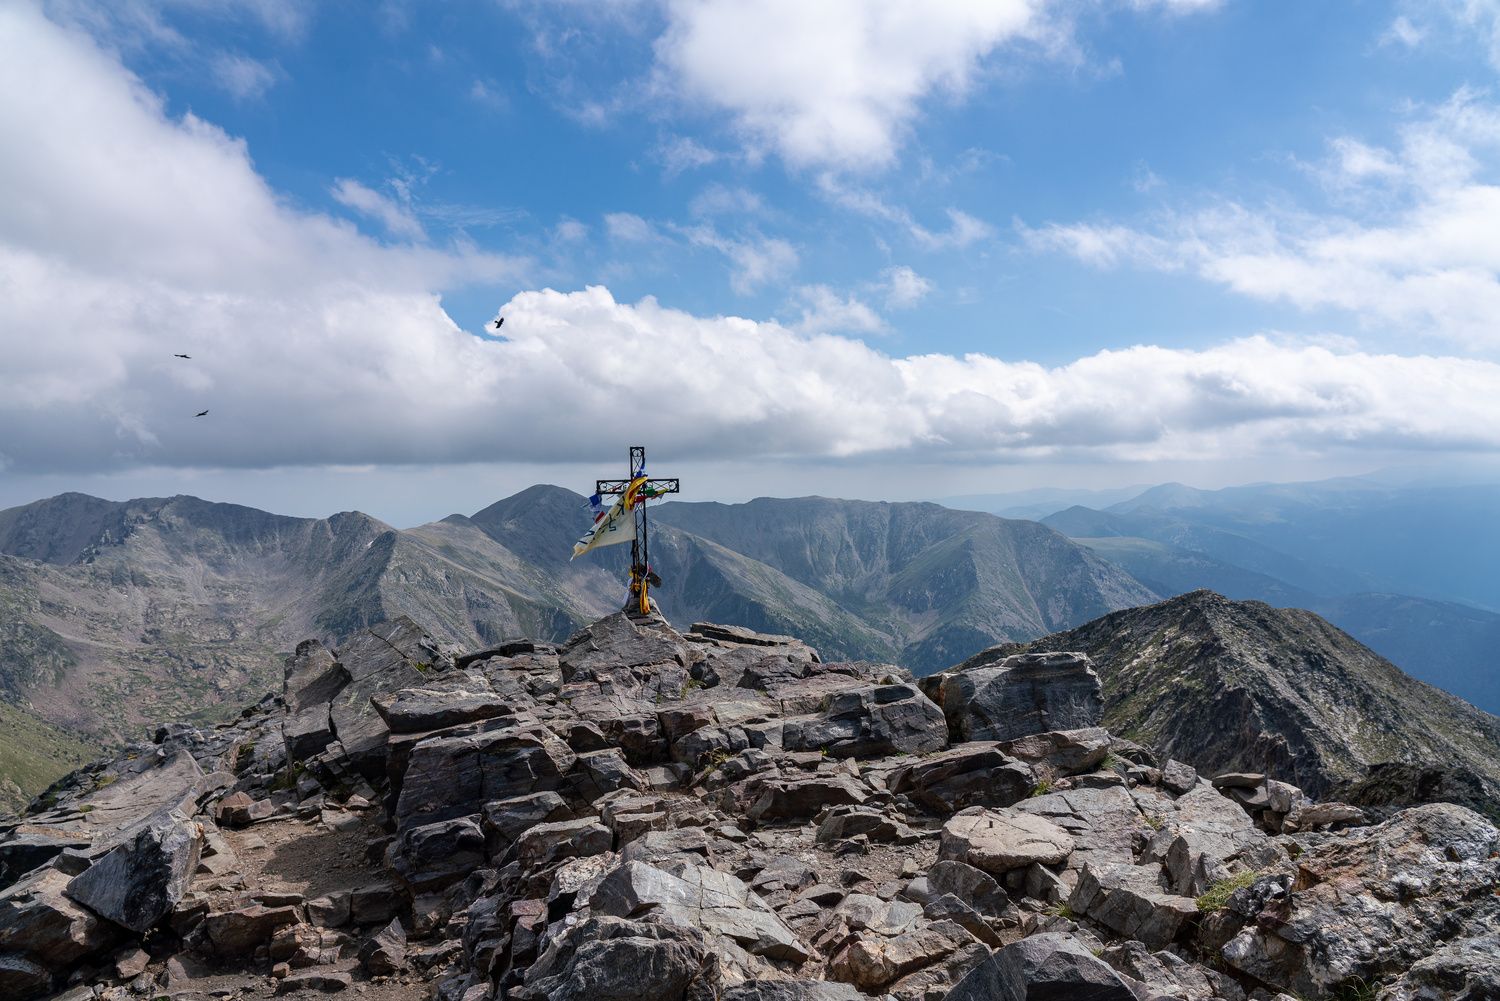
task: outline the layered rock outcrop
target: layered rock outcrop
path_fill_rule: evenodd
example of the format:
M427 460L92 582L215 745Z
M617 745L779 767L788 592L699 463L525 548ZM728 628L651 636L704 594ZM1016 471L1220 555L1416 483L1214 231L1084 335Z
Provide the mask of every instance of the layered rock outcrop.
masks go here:
M621 614L602 620L560 645L526 642L455 656L408 621L389 622L334 651L308 642L287 660L284 689L217 728L173 727L65 779L25 818L0 830L0 996L17 999L279 994L298 999L358 988L377 998L806 1001L1071 998L1271 1001L1284 991L1306 998L1489 998L1500 917L1500 832L1462 805L1421 805L1371 826L1359 808L1320 802L1266 775L1205 775L1099 728L1099 682L1086 656L984 657L920 684L894 665L825 662L799 641L701 623L688 632Z

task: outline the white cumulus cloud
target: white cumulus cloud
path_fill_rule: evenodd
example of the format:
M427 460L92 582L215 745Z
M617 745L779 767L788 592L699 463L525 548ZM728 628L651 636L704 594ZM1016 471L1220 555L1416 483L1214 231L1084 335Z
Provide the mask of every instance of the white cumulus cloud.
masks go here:
M18 476L171 467L187 469L613 459L621 408L633 399L632 434L685 458L908 456L931 460L1066 458L1143 459L1500 448L1500 365L1474 359L1366 353L1347 346L1246 338L1195 351L1140 345L1051 366L981 354L895 357L832 329L867 330L880 321L859 299L812 285L801 294L806 319L793 325L670 309L651 298L621 303L604 287L507 293L503 338L480 338L458 327L441 306L441 292L475 281L518 287L525 262L463 248L385 244L325 215L294 209L255 173L243 143L195 117L176 118L110 55L23 5L0 9L0 189L0 385L0 467ZM747 289L795 268L796 248L699 227L692 232L735 262Z
M1229 199L1197 211L1178 212L1145 227L1112 222L1056 223L1020 231L1033 248L1065 252L1100 268L1129 264L1167 271L1186 270L1249 297L1287 302L1306 309L1333 307L1361 320L1480 350L1500 349L1500 188L1489 179L1500 148L1500 109L1467 92L1462 93L1401 129L1398 143L1389 149L1341 136L1332 140L1324 177L1346 200L1364 190L1378 191L1379 213L1349 214L1334 206L1307 209L1249 206Z
M830 165L842 168L878 167L891 161L923 98L936 91L960 93L969 85L983 58L1004 43L1033 37L1044 28L1042 0L933 0L920 4L899 0L770 0L749 4L731 0L667 0L668 28L656 44L657 59L675 89L687 97L727 111L749 141L773 149L795 166Z

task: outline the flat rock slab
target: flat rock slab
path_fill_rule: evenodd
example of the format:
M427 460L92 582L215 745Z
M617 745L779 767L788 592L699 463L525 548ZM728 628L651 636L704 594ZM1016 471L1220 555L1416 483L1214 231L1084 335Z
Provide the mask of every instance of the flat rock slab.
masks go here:
M1075 841L1065 829L1045 818L1027 814L1002 814L981 808L971 808L953 816L942 829L939 858L961 861L990 873L1004 873L1034 864L1051 865L1064 862L1073 850Z
M995 663L995 650L980 653L954 670L922 679L923 690L941 707L955 739L1008 741L1034 734L1097 727L1103 711L1100 682L1087 655L1080 653L1047 653L1010 655Z
M806 948L766 903L735 876L706 866L686 864L674 865L671 872L638 862L627 862L605 878L590 900L594 914L628 917L650 911L657 919L727 937L750 953L800 963L810 957Z
M887 778L887 787L893 792L903 794L927 809L942 814L949 814L973 806L1006 807L1025 799L1036 785L1035 775L1029 766L1003 752L996 742L967 742L899 767Z
M803 720L787 720L783 730L783 746L788 750L818 750L834 757L878 757L900 753L921 754L945 748L948 738L947 725L943 712L913 684L891 684L887 685L867 685L829 695L826 700L826 709L819 717Z
M402 734L429 732L466 723L514 715L514 707L511 701L492 691L481 689L471 682L467 688L439 688L433 687L411 688L375 696L371 703L393 734Z
M971 971L946 996L945 1001L1069 1001L1073 999L1092 1001L1138 1001L1137 996L1116 972L1073 936L1059 933L1044 933L1031 936L1002 949Z
M1162 888L1162 866L1151 864L1140 866L1122 865L1096 869L1090 865L1084 866L1068 903L1074 911L1087 915L1106 927L1155 949L1168 945L1187 922L1199 912L1194 899L1169 893Z
M56 869L44 868L31 873L0 893L0 954L13 954L52 969L61 970L108 945L119 932L113 926L64 896L69 877Z
M400 826L433 822L471 813L475 805L541 791L556 791L576 759L574 753L554 734L542 728L506 728L495 731L448 737L437 736L417 744L410 750L395 816Z
M1074 838L1076 853L1070 861L1069 868L1077 868L1090 859L1105 858L1115 862L1133 862L1139 844L1153 833L1135 799L1123 785L1112 785L1101 788L1077 788L1022 800L1007 812L1024 813L1046 818L1069 832Z

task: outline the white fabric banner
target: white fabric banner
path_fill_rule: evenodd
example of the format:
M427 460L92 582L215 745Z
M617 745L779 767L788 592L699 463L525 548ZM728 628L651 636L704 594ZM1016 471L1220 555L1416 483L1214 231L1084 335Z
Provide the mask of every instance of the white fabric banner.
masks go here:
M636 538L635 518L632 511L625 510L623 496L611 506L605 517L600 518L574 546L572 559L592 549L632 541Z

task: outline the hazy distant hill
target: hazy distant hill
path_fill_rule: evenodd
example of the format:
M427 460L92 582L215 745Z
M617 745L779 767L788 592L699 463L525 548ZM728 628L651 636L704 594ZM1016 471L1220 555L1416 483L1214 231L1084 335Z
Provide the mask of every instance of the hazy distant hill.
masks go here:
M1102 510L1076 506L1048 515L1043 521L1124 569L1158 593L1168 596L1206 587L1233 597L1314 610L1414 675L1493 711L1500 708L1500 614L1462 602L1465 595L1488 596L1500 583L1500 533L1491 521L1500 507L1500 490L1491 487L1397 488L1354 478L1317 483L1268 485L1204 491L1169 483Z
M1442 485L1393 486L1355 477L1308 483L1253 485L1204 492L1177 484L1162 485L1105 509L1109 514L1170 519L1243 537L1317 566L1336 569L1360 579L1361 586L1342 590L1384 591L1465 603L1500 612L1500 574L1494 572L1500 545L1500 485Z
M1500 786L1500 719L1410 676L1311 612L1273 608L1260 602L1237 602L1200 590L1153 606L1125 610L1025 646L1029 650L1083 650L1094 659L1104 685L1106 726L1166 754L1196 762L1203 771L1267 771L1319 795L1364 778L1368 766L1392 761L1440 765L1477 777L1486 790L1492 812Z
M71 493L0 513L0 697L88 741L117 740L150 720L210 715L274 688L282 656L301 638L318 635L333 643L367 625L408 614L445 641L474 647L521 635L559 639L623 603L628 547L613 547L570 562L572 544L589 523L582 495L538 485L472 514L400 531L356 511L322 519L294 518L186 497L111 502ZM938 670L998 641L1030 638L1157 597L1128 574L1044 526L923 504L889 504L803 499L758 501L748 505L662 505L653 518L652 560L665 580L658 601L675 623L704 619L799 635L833 657L899 661L919 671ZM0 733L0 775L7 737Z

